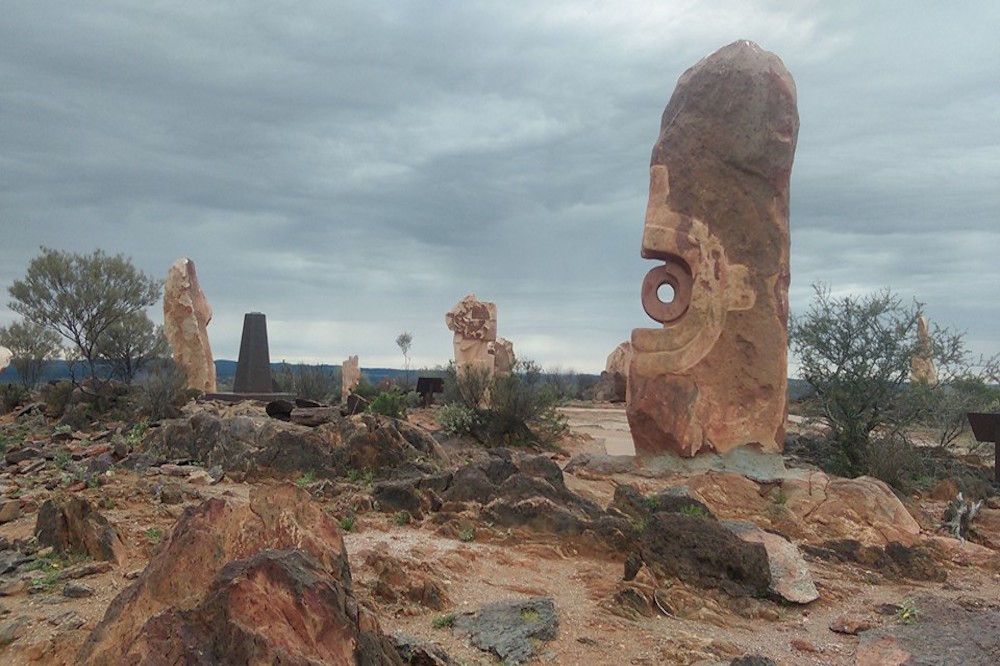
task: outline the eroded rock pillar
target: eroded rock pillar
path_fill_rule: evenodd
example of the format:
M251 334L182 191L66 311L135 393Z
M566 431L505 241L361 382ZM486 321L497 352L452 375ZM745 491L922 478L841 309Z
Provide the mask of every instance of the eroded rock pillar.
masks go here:
M685 458L708 452L723 454L748 444L765 452L782 451L786 413L788 288L789 282L789 182L798 130L795 83L778 57L747 41L736 42L705 58L682 75L662 117L660 133L651 157L649 198L640 256L657 262L641 286L644 311L662 326L632 331L633 354L628 375L627 413L637 454L649 456L671 451Z
M164 333L170 345L174 361L186 375L186 387L209 393L216 392L216 373L207 330L212 317L212 310L198 282L194 262L187 258L180 258L170 267L164 288L163 306L164 312Z

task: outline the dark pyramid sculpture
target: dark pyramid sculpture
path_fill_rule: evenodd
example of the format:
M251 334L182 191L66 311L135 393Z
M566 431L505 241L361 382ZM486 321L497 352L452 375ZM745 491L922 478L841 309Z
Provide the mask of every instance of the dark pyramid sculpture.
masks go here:
M277 400L295 400L295 393L279 392L272 379L267 335L266 316L262 313L252 312L245 315L237 369L232 393L208 393L202 396L202 400L220 400L230 402L237 402L245 400L257 400L269 402Z
M273 391L267 334L266 315L258 312L252 312L245 315L237 368L233 388L234 393L268 393Z

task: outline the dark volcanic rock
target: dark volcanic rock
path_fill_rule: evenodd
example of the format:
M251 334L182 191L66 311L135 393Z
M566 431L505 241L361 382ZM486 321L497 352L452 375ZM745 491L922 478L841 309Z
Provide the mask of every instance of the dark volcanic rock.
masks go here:
M558 631L558 621L552 597L534 597L525 599L490 604L473 613L464 613L455 618L454 633L468 635L470 642L478 648L491 652L507 664L519 664L535 656L535 644L555 639Z
M851 562L871 569L890 578L942 582L947 579L947 571L933 559L933 555L925 548L917 546L911 547L895 542L888 543L884 548L874 545L867 545L855 540L848 539L827 540L819 546L803 545L802 550L809 555L838 562Z
M761 544L744 542L712 518L700 516L660 512L652 515L641 538L641 557L657 579L673 577L700 587L719 588L734 596L766 597L771 577L766 550Z

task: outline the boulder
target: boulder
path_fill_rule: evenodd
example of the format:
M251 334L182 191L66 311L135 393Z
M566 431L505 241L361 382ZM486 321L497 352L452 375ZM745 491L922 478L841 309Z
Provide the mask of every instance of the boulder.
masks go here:
M747 445L769 454L783 450L786 411L788 290L789 282L789 184L799 125L794 81L779 58L748 41L737 41L701 60L681 76L661 119L660 132L651 157L649 197L641 243L641 257L657 261L642 283L642 306L659 327L632 330L633 355L628 375L627 414L637 455L651 458L668 451L685 458L714 453L721 455Z
M721 589L733 596L766 597L771 585L771 576L766 548L760 543L746 543L712 517L661 512L651 516L641 537L641 557L655 579L662 583L666 578L676 578L700 587Z
M724 472L710 472L689 477L685 482L692 495L710 508L715 515L725 519L748 520L753 522L770 521L774 526L793 538L817 543L830 539L855 539L863 543L882 546L892 541L914 546L920 539L920 526L887 484L871 477L848 479L829 476L821 472L813 472L802 478L789 478L767 484L759 483L739 474Z
M553 640L558 636L558 619L552 597L532 597L488 604L476 611L463 613L456 617L453 630L457 634L467 635L471 643L482 650L489 651L506 664L520 664L533 658L538 648L545 642Z
M796 546L780 535L765 531L746 521L722 521L723 526L748 543L761 543L765 548L771 576L769 591L775 596L792 603L805 604L817 600L820 596L807 566Z
M198 281L194 262L187 258L180 258L170 267L164 287L163 307L164 311L164 332L170 345L174 360L185 374L187 387L207 393L216 392L216 372L207 330L212 317L212 310Z
M402 664L390 641L384 636L375 617L355 599L345 547L338 526L305 491L288 484L252 488L248 505L215 498L185 511L169 537L137 580L116 597L76 658L79 664L138 663L151 665L184 663L295 664Z
M127 562L127 555L123 544L118 534L107 518L91 506L84 498L74 495L59 495L43 502L38 512L35 528L35 535L41 545L51 547L58 553L73 551L84 553L96 560L111 561L123 567Z
M386 475L388 471L410 460L430 456L443 460L446 456L432 436L413 425L372 414L361 414L312 427L271 419L260 423L248 416L221 417L206 411L199 411L187 418L166 420L159 427L151 429L144 440L145 455L171 460L192 460L225 473L254 478L291 478L310 472L321 478L344 477L351 471L371 470L377 475ZM139 464L143 460L137 459L122 464Z

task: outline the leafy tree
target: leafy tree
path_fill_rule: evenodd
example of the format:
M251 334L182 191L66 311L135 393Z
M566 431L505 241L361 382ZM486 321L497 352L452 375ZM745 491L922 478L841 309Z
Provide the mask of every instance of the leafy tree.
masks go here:
M57 332L69 340L89 367L91 376L96 376L96 365L99 358L98 344L102 336L115 324L130 314L141 311L156 302L160 293L160 283L134 267L129 259L121 254L109 256L98 250L87 256L42 247L40 255L30 261L24 280L16 280L8 290L12 299L8 306L29 321Z
M968 359L961 334L937 327L932 331L929 351L917 338L917 325L921 304L917 302L906 304L888 289L867 295L850 295L834 298L826 285L814 285L815 297L804 315L792 318L789 328L789 340L793 354L798 357L803 377L815 392L820 412L831 428L831 437L839 445L846 473L865 473L878 456L873 444L908 439L904 429L919 423L927 417L931 405L945 405L941 397L954 389L954 381L966 371ZM935 384L910 384L911 360L916 353L929 353L945 379Z
M134 311L113 323L98 339L96 350L100 359L108 365L111 377L116 378L130 385L138 373L154 359L166 357L169 347L162 326L155 326L144 311Z
M0 345L8 348L13 354L11 364L16 370L24 387L31 388L37 385L43 373L47 362L56 358L60 351L60 336L52 331L29 321L23 321L14 323L6 327L0 327Z

